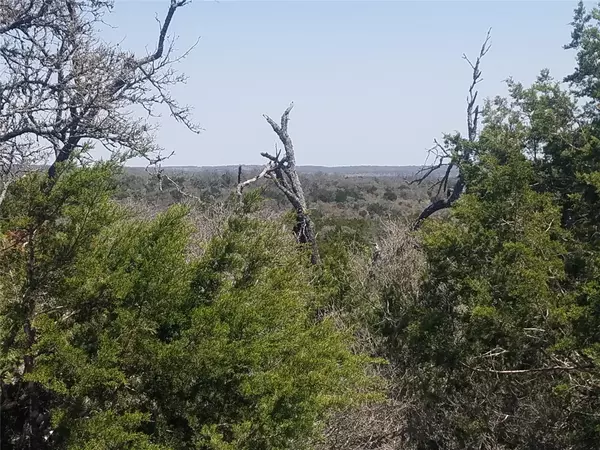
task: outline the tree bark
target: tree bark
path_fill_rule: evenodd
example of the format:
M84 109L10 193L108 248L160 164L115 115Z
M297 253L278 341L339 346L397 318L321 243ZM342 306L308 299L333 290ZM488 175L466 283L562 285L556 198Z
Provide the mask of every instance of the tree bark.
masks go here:
M311 244L311 264L320 264L320 256L316 236L315 226L309 216L307 205L302 186L296 168L295 152L292 141L288 132L289 115L293 107L293 103L288 106L283 114L279 124L265 114L265 118L279 138L284 147L283 153L276 149L275 156L265 152L260 154L269 161L257 176L242 182L239 174L237 190L241 202L244 187L262 178L266 178L272 180L276 186L286 197L296 212L296 224L294 228L294 233L298 242L304 244Z

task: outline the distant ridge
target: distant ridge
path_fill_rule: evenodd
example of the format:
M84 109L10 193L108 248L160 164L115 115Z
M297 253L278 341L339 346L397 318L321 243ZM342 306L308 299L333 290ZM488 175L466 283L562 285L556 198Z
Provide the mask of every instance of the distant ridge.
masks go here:
M298 167L299 173L312 174L316 174L321 173L331 175L362 176L414 176L423 166L384 166L370 165L348 166L329 166L303 165ZM164 169L170 172L205 172L219 173L232 172L237 173L238 165L223 165L221 166L165 166ZM241 165L244 173L258 171L264 166L256 165ZM136 172L139 170L145 170L141 167L135 167L131 166L126 169Z

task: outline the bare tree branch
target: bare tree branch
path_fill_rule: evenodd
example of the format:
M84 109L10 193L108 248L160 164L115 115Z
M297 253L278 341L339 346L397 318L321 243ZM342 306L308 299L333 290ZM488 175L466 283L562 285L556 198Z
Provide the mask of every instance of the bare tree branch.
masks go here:
M0 206L1 206L5 198L8 191L8 189L13 180L10 179L3 182L2 189L0 193Z
M154 54L148 56L136 62L137 67L142 67L152 62L159 60L163 56L165 39L168 30L175 12L179 8L187 4L188 0L172 0L164 22L160 30L158 42L156 50Z
M423 210L413 225L413 229L418 229L425 220L437 211L449 208L459 199L465 188L465 180L462 167L471 163L474 156L473 148L478 136L478 131L480 111L479 107L476 103L478 94L476 87L482 80L482 73L480 69L481 61L491 48L491 28L487 33L478 55L474 63L463 53L463 59L467 61L472 70L472 79L468 90L466 115L467 119L467 139L462 138L459 133L445 136L443 146L436 139L434 147L429 150L429 155L434 155L434 161L431 165L423 167L419 172L419 176L414 182L421 183L432 176L434 172L442 167L446 167L443 176L432 185L438 188L437 198ZM447 190L453 169L458 169L458 174L452 188ZM441 194L445 194L443 198L439 198Z
M97 35L97 25L113 3L109 0L4 0L0 6L0 156L7 166L15 167L25 161L34 164L53 158L48 172L51 178L57 176L57 166L79 153L100 144L120 160L157 153L161 149L154 143L153 128L146 119L136 119L131 114L131 107L140 106L152 117L155 107L166 107L174 118L195 132L201 129L191 121L191 107L180 105L169 93L169 88L186 80L183 76L176 73L172 67L180 58L173 57L173 46L167 44L167 36L177 10L187 4L189 0L171 0L163 23L160 28L155 52L140 58L117 47L103 43Z
M308 210L302 186L296 168L295 152L292 141L288 133L289 115L293 107L292 102L283 113L279 124L267 115L263 116L277 135L283 145L283 156L281 150L276 149L275 156L265 152L261 153L268 161L260 173L256 176L243 182L238 180L237 192L241 201L244 188L262 178L270 179L275 185L286 197L296 212L296 224L294 232L299 243L310 243L312 248L311 263L318 264L320 260L314 224L308 214Z
M520 374L543 372L570 371L588 371L596 367L590 366L555 366L538 368L526 369L502 370L487 369L471 367L463 363L461 364L470 370L478 372L483 372L497 374L505 374L507 375Z
M247 186L257 181L262 178L266 177L269 172L272 168L269 162L258 175L242 182L241 179L241 165L239 168L239 174L238 179L237 192L241 203L243 198L243 189Z
M5 18L0 20L0 35L16 29L29 26L38 20L44 17L52 3L52 0L47 0L40 3L33 0L31 0L26 4L22 4L25 2L17 2L4 4L0 6L0 17Z

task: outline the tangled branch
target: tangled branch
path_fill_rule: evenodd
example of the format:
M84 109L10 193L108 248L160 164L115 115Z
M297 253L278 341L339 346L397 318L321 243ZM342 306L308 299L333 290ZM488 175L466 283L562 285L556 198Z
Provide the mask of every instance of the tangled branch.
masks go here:
M132 107L141 106L151 117L157 107L166 106L173 117L195 133L201 129L190 120L191 107L181 105L169 95L169 87L186 80L172 69L172 65L180 59L173 56L173 46L168 41L168 33L176 11L187 4L189 0L171 0L163 23L160 27L155 51L145 56L138 57L115 46L103 43L97 35L97 26L113 2L98 0L6 0L0 8L0 176L6 180L26 164L49 163L49 176L55 178L60 164L99 144L111 153L113 158L122 161L137 155L149 159L161 151L152 138L154 129L145 118L135 118L129 113Z

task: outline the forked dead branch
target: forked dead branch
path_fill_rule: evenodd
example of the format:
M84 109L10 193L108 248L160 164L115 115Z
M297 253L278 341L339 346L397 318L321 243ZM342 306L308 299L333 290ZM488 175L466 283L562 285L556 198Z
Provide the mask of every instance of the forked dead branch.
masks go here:
M293 107L292 102L281 116L280 124L276 122L267 115L263 115L283 145L283 151L276 148L275 155L265 152L260 154L268 160L260 173L254 177L244 181L238 180L237 192L241 201L244 188L262 178L270 179L279 190L283 193L294 209L296 216L296 224L294 228L294 232L299 243L309 243L312 249L311 260L312 264L318 264L320 260L314 224L308 214L308 210L303 189L296 168L296 163L294 147L288 131L289 115Z

